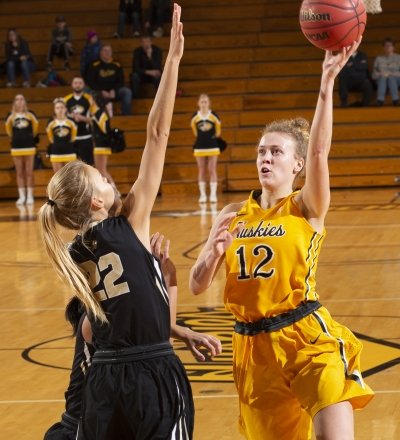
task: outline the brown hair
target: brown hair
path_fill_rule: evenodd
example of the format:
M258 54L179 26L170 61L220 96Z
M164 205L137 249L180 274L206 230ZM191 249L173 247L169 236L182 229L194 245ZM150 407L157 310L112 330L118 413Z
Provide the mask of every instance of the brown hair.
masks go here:
M289 135L295 140L296 144L295 156L299 159L301 158L306 160L308 146L310 134L310 126L309 122L305 119L301 117L290 119L285 119L274 121L266 125L262 132L260 140L268 133L276 132L280 133L284 133ZM304 174L305 166L297 175L299 176Z
M89 166L80 161L73 161L66 165L54 174L47 187L47 193L49 201L40 208L38 215L39 224L46 251L57 273L69 286L85 306L87 311L102 322L107 322L106 317L85 276L71 257L66 245L63 241L57 227L59 225L68 229L78 231L82 234L87 230L91 221L91 205L93 190L88 171Z

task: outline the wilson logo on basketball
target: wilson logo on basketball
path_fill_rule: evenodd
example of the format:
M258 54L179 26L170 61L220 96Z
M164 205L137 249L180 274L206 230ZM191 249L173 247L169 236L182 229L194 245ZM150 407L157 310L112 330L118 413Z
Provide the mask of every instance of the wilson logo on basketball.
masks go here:
M321 33L317 33L310 34L308 33L304 35L311 41L321 41L325 40L329 38L329 36L328 32L325 32Z
M329 13L314 13L313 10L309 9L310 10L301 10L300 13L300 17L299 17L301 22L308 22L327 21L331 21L331 17Z

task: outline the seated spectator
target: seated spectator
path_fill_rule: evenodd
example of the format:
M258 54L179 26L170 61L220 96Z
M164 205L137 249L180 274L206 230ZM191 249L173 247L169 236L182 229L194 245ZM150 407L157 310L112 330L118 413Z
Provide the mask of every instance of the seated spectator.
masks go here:
M139 37L141 28L141 17L142 9L141 0L120 0L119 8L118 27L117 31L113 37L120 38L124 36L124 31L126 22L128 21L132 23L132 29L134 37Z
M90 65L99 58L100 51L101 47L101 43L98 37L98 34L94 31L89 31L87 34L87 40L85 45L82 50L81 54L80 63L80 69L81 75L87 82L87 72Z
M7 87L14 87L16 84L16 76L18 72L21 72L23 77L23 87L30 87L30 75L35 69L35 67L28 43L18 35L17 30L13 28L8 30L7 35L7 39L5 45L5 57L7 77Z
M107 102L111 102L115 100L121 101L122 114L127 115L131 114L131 107L132 93L130 89L124 86L124 75L123 70L119 63L113 60L112 53L112 49L110 45L106 44L101 47L99 59L90 65L87 75L88 83L91 89L95 91Z
M168 0L150 0L149 7L147 14L147 19L145 25L147 32L155 37L162 37L164 33L164 23L169 19L171 15L170 10L170 6L171 2Z
M386 38L383 42L383 50L384 54L376 57L373 70L372 77L377 82L377 102L378 106L382 106L384 103L388 88L392 99L393 105L397 106L399 101L399 94L398 89L400 85L400 54L395 53L394 41L390 38Z
M154 85L155 91L157 91L160 82L162 71L162 51L158 46L153 45L150 37L142 37L141 42L141 46L134 50L132 69L132 89L134 98L138 98L141 83L150 83Z
M52 39L48 55L48 69L51 70L54 56L61 57L64 61L64 66L65 70L70 70L69 59L72 54L71 32L67 26L65 18L62 16L58 16L56 19L56 26L52 33Z
M348 91L357 91L362 93L362 100L351 104L353 106L369 106L371 101L373 87L370 79L367 56L363 52L357 51L350 58L339 74L339 92L341 104L342 107L348 107Z

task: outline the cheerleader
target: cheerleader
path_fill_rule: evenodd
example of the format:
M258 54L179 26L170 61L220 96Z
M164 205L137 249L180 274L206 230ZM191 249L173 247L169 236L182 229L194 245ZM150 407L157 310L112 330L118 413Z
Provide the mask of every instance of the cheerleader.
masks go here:
M34 198L33 193L34 181L33 171L34 165L34 159L36 151L35 142L35 138L38 132L38 121L34 113L28 110L26 99L21 93L15 96L11 112L7 116L5 126L6 132L11 140L11 153L16 171L19 197L16 203L17 205L34 204Z
M74 143L77 133L77 126L72 120L67 117L67 108L63 98L58 98L54 100L54 118L48 123L46 131L50 144L50 159L54 172L58 171L60 169L67 163L76 160L77 156L74 147Z
M199 203L203 203L207 202L206 187L206 176L208 168L210 183L210 202L213 203L217 202L217 162L220 151L218 146L217 139L221 134L221 122L216 113L211 110L211 103L208 95L203 94L199 96L198 105L198 110L193 116L191 122L191 127L196 139L193 148L194 155L196 159L198 167L198 182L200 194Z

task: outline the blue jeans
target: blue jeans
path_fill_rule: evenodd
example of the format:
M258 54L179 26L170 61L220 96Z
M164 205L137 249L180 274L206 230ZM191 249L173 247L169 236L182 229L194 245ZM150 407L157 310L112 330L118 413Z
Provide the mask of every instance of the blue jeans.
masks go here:
M15 83L17 70L20 70L23 76L25 82L30 82L30 74L36 69L32 60L28 60L18 61L9 60L6 64L7 76L9 82Z
M117 91L116 96L116 100L120 101L121 103L121 110L123 115L129 115L131 114L132 92L130 88L126 87L122 87Z
M388 88L393 101L399 101L399 94L398 90L400 85L400 77L391 76L387 77L379 77L377 81L377 100L384 102L387 90Z
M127 13L123 12L119 12L118 23L118 34L123 37L125 26L125 24L129 16ZM132 12L131 16L130 18L132 22L133 32L140 32L141 27L140 18L140 14L137 12Z

